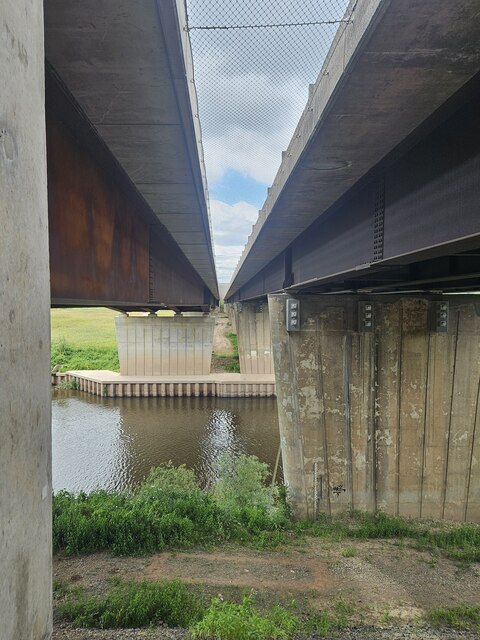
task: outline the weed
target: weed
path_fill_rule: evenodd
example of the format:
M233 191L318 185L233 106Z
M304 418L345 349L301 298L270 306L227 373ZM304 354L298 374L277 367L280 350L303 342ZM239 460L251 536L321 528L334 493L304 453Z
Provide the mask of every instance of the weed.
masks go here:
M59 371L84 370L96 370L101 369L115 371L119 371L118 353L116 347L78 347L64 341L63 339L58 342L52 342L51 351L51 360L52 368L58 365Z
M195 491L199 490L199 484L194 472L183 465L175 467L171 461L156 467L151 469L143 485L144 490L154 487L159 489L170 490Z
M465 563L480 559L480 525L436 525L435 530L431 525L382 514L351 513L333 518L324 516L315 522L293 522L290 516L284 487L275 486L270 503L269 490L265 484L269 469L254 456L240 456L236 459L227 456L219 461L217 482L211 491L201 490L193 473L184 467L174 468L171 463L153 470L137 492L94 491L88 495L61 492L53 496L53 543L55 551L64 550L69 554L107 550L120 555L153 553L165 549L187 548L196 545L208 546L227 541L251 545L261 549L276 547L294 537L298 540L305 535L315 535L327 540L387 538L403 540L432 553L431 565L435 566L434 554L441 553ZM351 557L356 553L354 547L346 547L341 555Z
M238 358L239 354L238 349L238 338L236 334L232 332L227 333L227 337L230 341L232 346L233 354L233 356Z
M324 610L320 612L316 612L308 616L307 620L303 626L303 632L307 635L314 634L322 638L330 635L335 626L335 624L330 614Z
M389 607L385 607L381 615L379 620L381 624L386 625L390 623L392 618Z
M53 579L53 593L55 597L62 597L69 593L70 589L70 588L68 584L62 581L57 579Z
M206 607L195 594L179 581L142 582L116 580L104 595L87 594L81 587L68 591L58 606L58 616L78 627L99 628L124 628L141 627L162 622L171 627L187 627L201 619Z
M79 389L79 385L77 381L75 380L61 380L56 386L57 389L62 390L77 390Z
M253 606L253 597L245 597L240 605L227 602L223 602L218 598L214 598L204 617L191 628L192 639L245 640L253 638L257 640L288 640L293 637L299 626L299 619L282 606L276 605L265 613L259 613Z
M222 365L224 370L231 373L240 373L240 364L237 360L233 360Z
M198 491L163 490L153 486L142 488L138 494L130 495L125 492L108 492L97 490L88 495L82 493L75 495L65 492L56 493L53 502L53 540L54 550L64 549L68 553L79 553L110 549L115 555L126 555L152 553L168 548L185 548L199 544L207 545L224 539L224 520L222 514L209 494Z
M200 490L193 472L183 467L175 468L169 463L151 471L145 482L136 493L97 490L87 495L82 492L76 495L63 491L53 497L53 546L55 551L64 550L68 553L85 553L101 550L110 550L117 555L145 554L166 549L186 548L198 545L208 546L228 540L255 545L260 548L275 547L286 539L283 530L289 525L280 505L266 513L266 489L262 484L267 467L253 457L242 456L236 461L231 459L231 467L220 482L218 491L209 492Z
M437 626L443 626L460 629L480 632L480 606L475 606L461 605L454 607L439 607L432 610L428 616L429 622Z
M232 355L213 354L212 357L215 361L215 363L221 366L225 371L233 373L240 373L240 368L237 335L232 332L228 332L227 336L232 346Z
M342 596L340 597L335 606L337 617L336 624L339 629L344 629L348 627L348 618L353 612L353 608L351 604L346 603Z
M301 532L336 541L348 539L396 539L399 548L404 548L406 539L419 549L436 553L440 552L449 557L467 563L480 560L480 526L474 524L453 526L449 525L438 525L434 528L431 524L411 520L397 516L391 516L382 512L371 514L360 512L352 512L333 518L322 513L315 523L297 523L296 528L297 532Z

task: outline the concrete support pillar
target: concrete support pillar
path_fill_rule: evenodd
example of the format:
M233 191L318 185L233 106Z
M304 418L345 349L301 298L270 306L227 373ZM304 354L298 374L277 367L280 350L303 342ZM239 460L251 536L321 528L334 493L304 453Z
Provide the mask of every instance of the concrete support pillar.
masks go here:
M204 375L210 374L215 319L208 315L161 317L155 315L134 317L124 315L116 317L116 328L121 374L132 376Z
M286 294L269 296L270 312L284 472L297 517L316 518L319 511L333 514L350 509L375 510L412 517L440 518L459 521L480 521L480 413L478 409L480 378L480 304L477 297L377 297L370 300L356 296L298 296L300 311L300 331L286 331Z
M240 373L245 374L273 374L273 363L268 304L264 302L248 302L236 303L235 308L236 325L240 365Z
M224 307L225 313L226 313L231 324L232 330L233 333L237 334L237 330L236 315L235 305L239 303L225 303Z
M39 0L4 0L0 6L2 33L0 40L0 285L0 496L0 615L2 640L46 640L51 635L51 447L50 424L50 299L48 253L48 226L44 91L43 3Z

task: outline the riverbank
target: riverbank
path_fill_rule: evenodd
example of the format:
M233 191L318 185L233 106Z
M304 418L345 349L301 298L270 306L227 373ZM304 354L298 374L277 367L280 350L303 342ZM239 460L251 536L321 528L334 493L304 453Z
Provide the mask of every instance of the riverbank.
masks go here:
M459 637L459 631L480 632L480 526L408 520L383 514L345 514L335 518L323 517L315 523L291 521L282 486L269 493L267 466L252 457L223 458L218 465L216 483L208 490L201 490L192 471L167 465L152 471L146 482L135 492L98 492L75 495L60 493L54 497L53 520L55 615L57 638L96 637L90 630L76 636L75 627L150 627L151 637L189 637L185 631L166 636L166 627L189 627L192 638L282 640L328 637L345 638L426 638L433 628L455 627L455 634L431 637Z

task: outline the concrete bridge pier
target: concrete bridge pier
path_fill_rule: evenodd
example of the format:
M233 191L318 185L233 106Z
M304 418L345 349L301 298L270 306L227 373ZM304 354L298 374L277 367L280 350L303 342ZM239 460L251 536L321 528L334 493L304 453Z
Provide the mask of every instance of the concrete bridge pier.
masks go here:
M272 345L271 338L268 305L266 302L247 302L235 303L235 326L238 339L238 345L240 365L240 373L245 374L269 374L273 373Z
M400 296L318 295L298 296L299 330L286 330L287 294L269 295L269 304L284 472L297 517L315 519L320 512L335 514L349 509L382 510L391 514L462 521L480 521L480 414L478 410L480 373L480 302L476 296Z
M3 640L46 640L51 634L51 523L50 346L50 299L48 253L48 231L44 75L43 6L42 0L6 0L1 6L2 37L0 41L0 206L0 299L1 303L0 346L0 562L2 576L0 582L0 635Z
M210 373L215 319L211 316L200 314L177 315L170 317L164 317L153 314L146 316L130 316L126 315L116 317L116 331L121 375L135 376L206 375Z

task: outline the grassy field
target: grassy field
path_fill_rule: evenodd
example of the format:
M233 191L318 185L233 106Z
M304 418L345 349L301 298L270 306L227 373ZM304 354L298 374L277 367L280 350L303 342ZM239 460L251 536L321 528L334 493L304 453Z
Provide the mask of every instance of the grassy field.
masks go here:
M51 360L52 368L58 366L60 371L84 369L104 369L118 371L119 367L115 333L115 324L114 319L118 312L104 308L71 308L67 309L51 309L51 327L52 349Z
M67 309L51 309L51 331L52 343L65 342L73 347L116 348L115 327L114 318L120 313L106 308L71 308Z

